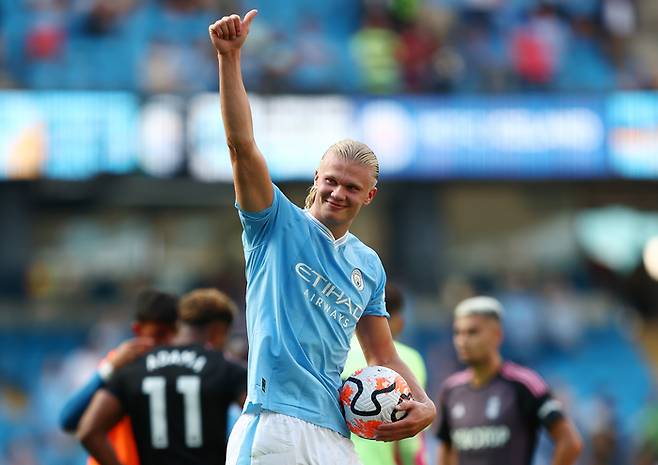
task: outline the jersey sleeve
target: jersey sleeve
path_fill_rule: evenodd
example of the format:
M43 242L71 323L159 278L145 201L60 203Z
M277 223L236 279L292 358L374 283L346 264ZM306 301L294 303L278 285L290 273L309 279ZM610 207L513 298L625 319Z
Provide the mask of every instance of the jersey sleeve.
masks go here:
M541 425L548 429L558 420L564 417L561 402L554 398L548 387L541 377L537 373L531 372L536 378L537 383L533 384L525 383L518 383L521 410L524 417L528 419L531 423Z
M391 317L386 310L385 299L385 293L386 275L380 261L378 268L377 284L372 294L367 306L364 311L364 315L381 316L388 318Z
M122 405L127 405L126 382L126 369L131 365L128 365L119 369L114 372L110 380L105 384L104 388L118 398Z
M271 235L275 225L285 213L286 208L294 208L293 204L289 201L276 185L273 184L273 200L271 205L267 208L258 212L249 212L242 210L236 201L235 207L237 208L239 216L243 229L243 242L246 249L252 249L267 242Z
M447 402L447 389L448 388L444 387L441 392L440 396L439 396L438 413L439 422L436 436L438 440L446 444L447 445L451 445L450 427L449 418L449 414Z

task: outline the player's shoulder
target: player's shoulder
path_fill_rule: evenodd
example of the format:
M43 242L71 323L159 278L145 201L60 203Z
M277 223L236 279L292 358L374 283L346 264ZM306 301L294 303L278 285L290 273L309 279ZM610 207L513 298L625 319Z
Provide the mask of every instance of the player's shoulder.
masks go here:
M224 354L220 351L215 349L209 348L199 345L192 345L188 347L187 346L187 350L192 350L196 351L200 355L206 357L208 361L215 363L228 363Z
M442 391L447 392L459 387L468 385L472 379L472 372L469 370L463 370L455 373L451 375L445 379L442 385Z
M537 397L544 395L549 391L549 387L543 378L535 371L528 367L511 362L506 361L501 365L500 375L503 379L525 389Z
M295 204L276 184L272 183L272 188L273 194L272 203L267 207L260 211L252 212L242 210L238 203L236 202L235 206L240 213L241 218L245 220L251 220L260 221L273 215L286 218L302 216L304 214L302 209Z
M379 257L375 250L370 247L364 243L361 239L354 234L348 231L347 233L347 238L346 245L347 245L354 250L364 255L371 256Z
M348 232L348 236L345 242L344 246L350 248L353 253L357 256L359 260L363 262L365 266L375 269L383 269L383 264L378 254L374 249L367 245L352 233Z
M209 368L233 371L241 371L246 369L243 363L231 357L227 357L221 350L203 348L202 354L207 358Z

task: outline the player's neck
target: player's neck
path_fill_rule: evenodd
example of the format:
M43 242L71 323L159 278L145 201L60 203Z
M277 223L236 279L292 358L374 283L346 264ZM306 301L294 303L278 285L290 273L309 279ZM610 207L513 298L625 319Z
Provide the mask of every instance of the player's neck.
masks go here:
M325 225L331 232L335 240L337 240L341 238L346 234L349 229L349 224L348 226L332 227L325 224Z
M480 364L470 366L473 376L471 382L472 385L476 387L480 387L486 384L497 375L500 370L502 363L501 355L497 353L490 358Z
M315 219L329 230L333 236L334 240L337 240L341 238L348 232L351 222L347 224L342 224L338 225L332 224L327 224L321 217L314 206L312 206L308 211Z
M181 325L178 330L176 336L173 341L173 345L184 345L197 344L204 345L206 341L207 335L204 331L187 326Z

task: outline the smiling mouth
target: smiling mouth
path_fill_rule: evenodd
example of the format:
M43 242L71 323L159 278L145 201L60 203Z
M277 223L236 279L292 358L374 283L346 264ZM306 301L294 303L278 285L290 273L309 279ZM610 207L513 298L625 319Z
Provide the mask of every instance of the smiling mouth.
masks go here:
M332 208L339 209L345 208L345 206L334 203L330 201L326 201L326 203L332 207Z

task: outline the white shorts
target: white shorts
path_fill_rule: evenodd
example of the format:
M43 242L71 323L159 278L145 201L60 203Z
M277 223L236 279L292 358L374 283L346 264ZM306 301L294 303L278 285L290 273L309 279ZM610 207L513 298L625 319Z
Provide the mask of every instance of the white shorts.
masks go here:
M226 465L361 465L351 440L330 429L318 426L293 417L268 411L263 411L258 414L243 413L236 423L230 435L228 443Z

